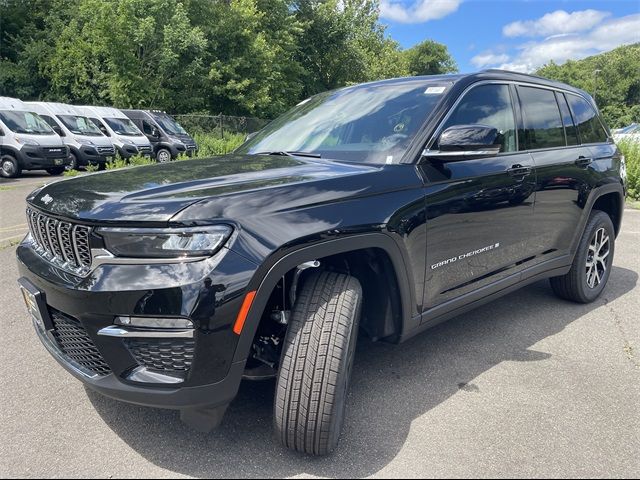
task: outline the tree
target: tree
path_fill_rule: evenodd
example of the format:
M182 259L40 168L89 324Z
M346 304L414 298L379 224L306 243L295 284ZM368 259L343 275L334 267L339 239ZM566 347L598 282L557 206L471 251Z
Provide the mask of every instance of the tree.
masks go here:
M458 71L456 63L449 53L446 46L431 40L426 40L404 51L403 54L406 60L409 74L414 76L419 75L429 75L453 73Z

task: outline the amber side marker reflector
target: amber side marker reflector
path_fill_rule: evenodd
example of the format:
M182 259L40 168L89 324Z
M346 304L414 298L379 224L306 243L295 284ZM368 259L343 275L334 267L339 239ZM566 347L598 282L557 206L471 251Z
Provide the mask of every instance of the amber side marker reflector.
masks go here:
M246 294L243 302L235 323L233 328L233 332L238 335L241 334L247 317L252 304L256 294L256 291L251 291Z

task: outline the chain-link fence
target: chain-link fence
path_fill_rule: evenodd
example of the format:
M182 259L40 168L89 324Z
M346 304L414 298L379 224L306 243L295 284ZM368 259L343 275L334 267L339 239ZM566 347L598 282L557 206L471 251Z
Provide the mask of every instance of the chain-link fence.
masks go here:
M259 130L267 124L269 120L265 120L253 117L245 117L222 115L180 114L171 115L192 135L201 134L211 135L223 139L227 136L241 134L245 135Z

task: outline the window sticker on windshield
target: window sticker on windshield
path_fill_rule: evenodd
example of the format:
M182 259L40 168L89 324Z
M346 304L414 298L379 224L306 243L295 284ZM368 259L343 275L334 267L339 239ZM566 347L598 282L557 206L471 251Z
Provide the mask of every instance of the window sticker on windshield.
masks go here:
M427 94L442 94L446 89L446 87L442 86L438 87L428 87L425 91L424 93Z

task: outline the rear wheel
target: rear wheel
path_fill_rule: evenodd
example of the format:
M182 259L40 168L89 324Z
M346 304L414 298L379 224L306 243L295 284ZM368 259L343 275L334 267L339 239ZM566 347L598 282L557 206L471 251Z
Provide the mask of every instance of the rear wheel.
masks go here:
M22 170L17 160L13 156L6 154L0 156L0 176L7 178L14 178L20 175Z
M574 259L571 269L565 276L550 278L552 288L558 297L581 303L588 303L597 299L604 289L609 278L612 266L615 247L615 231L610 217L602 211L594 210L589 219Z
M319 271L309 275L301 290L293 310L285 340L277 383L274 411L274 422L275 430L281 441L288 448L312 455L324 455L333 451L338 443L343 423L348 389L355 351L362 296L362 290L359 282L355 277L338 273Z

